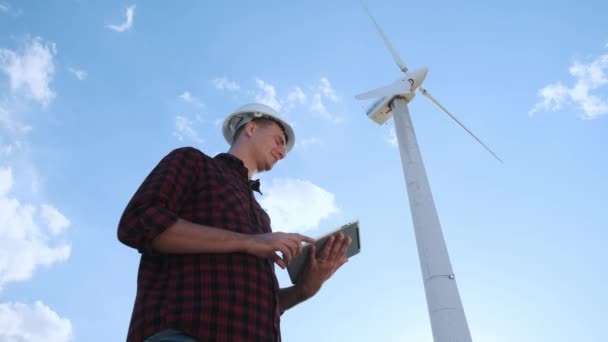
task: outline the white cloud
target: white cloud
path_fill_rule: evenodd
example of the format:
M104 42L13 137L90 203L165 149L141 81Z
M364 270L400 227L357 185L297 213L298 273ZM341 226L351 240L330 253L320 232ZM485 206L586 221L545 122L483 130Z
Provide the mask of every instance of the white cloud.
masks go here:
M115 25L111 24L106 26L108 28L114 31L119 32L123 32L130 29L132 27L135 8L136 8L136 5L130 5L126 10L125 17L126 15L126 20L123 24Z
M14 182L11 168L0 168L0 290L5 283L13 281L22 281L30 278L38 265L50 265L57 262L65 261L70 256L71 246L65 243L60 243L52 247L51 237L57 235L69 226L69 221L55 209L49 211L50 205L47 209L46 218L44 207L40 208L32 204L23 204L10 195ZM46 221L42 226L39 221ZM43 211L42 215L37 212Z
M320 145L322 144L320 140L314 137L310 137L312 138L305 138L298 141L297 144L299 148L307 149L308 148L315 145Z
M7 144L9 145L0 145L0 156L8 156L12 154L13 152L14 146L11 144Z
M531 115L540 111L556 111L561 109L570 104L576 104L582 111L584 119L594 119L601 115L608 114L608 99L590 93L593 91L598 92L600 89L608 84L608 79L605 72L608 71L608 53L597 58L588 64L576 61L569 69L569 74L575 78L575 84L571 87L564 86L561 82L550 84L540 89L538 95L541 99L529 112Z
M335 92L335 91L331 85L330 81L327 78L323 77L320 80L320 82L319 89L322 95L332 101L335 102L339 101L339 99Z
M281 110L282 106L280 102L277 97L276 91L274 86L260 79L256 79L257 86L262 92L255 95L255 101L269 106L277 111Z
M324 98L334 103L339 101L339 99L330 83L328 79L324 77L322 77L319 82L319 85L315 87L314 93L312 96L312 100L310 106L310 110L321 115L322 117L331 122L335 123L339 123L343 122L343 119L331 113L327 108L324 102Z
M80 69L69 67L68 70L71 73L78 79L80 80L84 80L87 76L88 75L87 71Z
M288 93L287 97L285 101L285 105L284 105L286 110L290 110L291 109L297 105L303 105L307 102L307 97L300 87L296 87L295 89Z
M22 14L22 10L21 9L17 9L11 6L11 4L6 1L0 0L0 13L2 13L16 17Z
M60 234L66 230L71 224L69 220L55 208L52 205L44 204L40 206L42 210L41 215L45 219L47 224L50 229L51 233L56 236Z
M10 191L13 185L12 169L0 168L0 198L5 197Z
M538 92L538 96L542 97L542 101L538 102L535 106L530 112L531 115L539 111L544 110L556 111L562 109L563 105L569 101L569 92L571 91L560 82L556 82L558 83L548 85L542 88Z
M262 190L264 193L260 201L262 207L266 209L272 221L272 227L274 231L295 232L303 232L317 228L321 220L325 219L338 212L333 194L306 180L282 178L274 179L268 184L263 184Z
M176 116L175 125L175 130L172 134L180 141L184 141L184 139L190 139L200 144L204 142L202 138L198 134L194 128L194 125L193 121L183 116Z
M213 83L216 88L216 89L223 90L233 91L234 92L240 90L240 86L237 82L231 81L224 77L220 77L222 78L217 78L213 80Z
M17 156L21 155L18 153L24 153L27 151L27 147L23 142L19 140L16 140L12 142L7 144L0 144L0 157L2 156L6 157L13 156Z
M36 101L45 106L49 104L56 95L50 88L50 84L54 73L54 67L53 58L56 53L56 47L54 43L44 43L39 36L26 43L25 49L22 54L6 49L0 49L0 69L9 76L11 91L14 93L23 93L25 97Z
M7 110L0 106L0 128L3 128L12 133L25 134L32 130L31 126L23 124L12 119L10 114Z
M179 98L188 103L193 104L199 107L205 107L205 104L200 100L192 95L189 91L186 91L179 96Z
M321 98L321 94L317 93L318 94L314 94L310 109L313 111L327 116L329 114Z
M390 127L387 135L385 139L391 146L397 147L398 145L398 140L396 134L395 128L394 127Z
M40 341L51 342L67 342L71 340L72 334L72 326L70 320L61 317L47 306L40 301L36 301L32 306L21 303L0 303L0 341L15 342L36 342Z
M337 124L343 122L343 118L337 116L329 112L323 101L321 93L317 93L313 95L310 107L310 110L316 113L320 114L320 116L329 121Z
M286 114L298 106L304 106L328 121L335 123L340 123L344 121L342 117L332 114L326 104L326 100L330 103L338 103L340 99L330 82L326 77L321 77L318 83L310 87L305 91L300 87L296 87L292 90L288 92L286 96L279 96L275 86L261 79L256 79L256 84L257 88L254 92L247 91L243 91L243 93L254 97L254 101L265 104L284 114ZM216 88L220 90L241 90L240 86L234 82L230 81L225 78L216 78L213 82Z
M12 7L12 5L6 1L0 0L0 13L16 17L20 16L22 14L22 10L17 8Z

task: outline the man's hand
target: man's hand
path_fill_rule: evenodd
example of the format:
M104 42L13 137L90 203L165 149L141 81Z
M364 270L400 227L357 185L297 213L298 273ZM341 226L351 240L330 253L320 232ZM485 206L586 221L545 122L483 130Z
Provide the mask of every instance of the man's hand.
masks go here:
M330 237L322 248L321 253L317 256L314 244L312 245L308 263L296 287L300 289L302 296L306 299L311 297L318 292L322 285L327 280L348 260L345 256L346 251L352 240L350 237L345 237L343 233L339 233Z
M302 242L314 243L314 239L300 234L294 233L275 232L273 233L250 235L250 240L246 249L246 252L260 257L272 258L282 269L285 269L287 265L293 258L301 253L302 249ZM281 252L282 257L276 254L277 252Z

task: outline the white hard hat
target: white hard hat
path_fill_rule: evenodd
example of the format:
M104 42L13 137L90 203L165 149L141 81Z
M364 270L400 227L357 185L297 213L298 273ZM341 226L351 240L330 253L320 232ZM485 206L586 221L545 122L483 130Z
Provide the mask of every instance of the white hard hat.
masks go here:
M281 118L277 112L267 105L256 103L250 103L239 108L225 119L222 128L222 133L228 144L232 144L235 133L241 126L257 118L267 118L274 121L280 125L286 136L286 151L289 152L295 144L295 135L291 126Z

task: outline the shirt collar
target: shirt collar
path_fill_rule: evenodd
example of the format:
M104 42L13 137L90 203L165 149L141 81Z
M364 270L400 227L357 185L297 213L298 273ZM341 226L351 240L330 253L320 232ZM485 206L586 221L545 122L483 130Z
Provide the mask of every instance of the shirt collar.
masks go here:
M245 166L242 160L235 156L229 153L221 153L217 155L216 154L215 158L224 162L228 166L233 169L240 174L246 179L251 190L255 191L262 195L260 188L260 179L250 180L248 178L248 170Z

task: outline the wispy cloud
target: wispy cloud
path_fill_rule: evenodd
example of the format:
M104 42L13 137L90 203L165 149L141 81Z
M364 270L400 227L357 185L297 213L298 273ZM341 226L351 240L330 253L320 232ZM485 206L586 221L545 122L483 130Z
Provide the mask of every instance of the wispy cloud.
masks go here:
M88 75L87 71L80 69L69 67L68 70L71 74L73 74L76 78L80 80L84 80L87 76Z
M22 10L14 8L10 3L6 1L0 0L0 14L5 14L10 15L14 17L16 17L22 14Z
M179 98L182 100L186 102L202 108L206 107L204 103L199 99L193 96L189 91L186 91L180 95Z
M310 138L305 138L298 141L297 142L298 147L302 149L307 149L313 146L318 145L322 145L322 141L317 138L313 137L308 137Z
M335 91L331 85L330 81L327 78L323 77L319 80L319 85L314 88L314 92L312 96L312 100L310 104L310 110L318 114L322 117L331 122L336 123L340 123L344 120L340 117L331 113L327 108L324 101L325 100L335 103L339 101L339 97L337 96Z
M266 209L272 221L272 226L275 231L296 232L302 233L317 228L320 222L325 219L338 212L338 208L335 201L335 196L328 191L306 180L283 178L272 179L269 184L263 184L264 195L260 201L263 208Z
M297 105L303 105L307 102L307 97L300 87L296 87L295 89L289 92L286 98L285 103L285 107L288 111Z
M329 113L328 112L322 100L321 95L320 93L317 93L313 95L313 99L311 103L310 109L314 112L325 115Z
M0 128L5 130L9 133L15 133L20 135L25 134L31 131L32 127L28 125L19 122L12 118L9 111L0 106Z
M204 141L197 132L194 127L194 122L188 118L183 116L177 115L175 121L175 126L173 134L179 141L183 141L189 139L197 143L202 144Z
M569 69L569 73L574 79L574 84L570 87L566 86L560 81L548 85L542 88L538 91L538 95L541 99L529 112L531 115L541 111L557 111L571 104L578 106L581 111L583 119L594 119L600 116L608 113L608 97L602 97L596 94L608 84L608 79L605 72L608 71L608 54L605 54L588 63L577 61L572 64Z
M6 145L0 145L0 157L7 157L13 154L15 147L13 144L8 144Z
M28 305L21 303L6 303L0 304L0 341L7 341L34 342L40 341L55 342L67 342L71 340L72 336L72 326L69 320L61 317L40 301L36 301L34 305Z
M114 31L119 32L123 32L130 29L132 27L133 23L134 12L135 12L136 5L130 5L126 10L126 14L125 12L126 19L124 23L116 25L112 24L107 25L106 27Z
M54 72L54 65L53 58L57 52L55 44L48 42L46 43L39 37L26 41L25 47L21 53L6 49L0 49L0 70L6 74L9 78L11 91L14 94L22 94L27 98L34 100L46 106L53 100L55 94L50 87Z
M66 230L71 224L69 220L60 212L56 208L51 205L47 204L41 204L41 215L53 236L56 236L66 231Z
M323 77L319 80L320 84L318 88L323 96L327 98L333 102L337 102L339 101L339 97L337 96L335 91L331 85L330 81L327 78Z
M234 92L238 91L241 89L239 84L226 78L227 77L220 77L222 78L217 78L212 81L216 89L222 90L226 90Z
M336 123L340 123L344 121L341 117L335 115L330 112L325 105L323 99L322 94L317 93L312 96L312 100L310 106L310 110L318 114L323 118L331 122Z
M243 94L253 97L254 101L265 104L284 114L288 114L293 110L299 107L303 107L332 123L340 123L344 121L343 117L333 114L328 105L340 102L340 98L328 78L322 76L315 85L304 88L297 86L288 91L286 95L281 95L275 86L269 82L262 79L256 78L256 89L252 91L244 90L236 83L225 78L216 78L213 82L216 88L220 90L240 91Z
M12 168L0 167L0 290L6 282L22 281L30 279L35 269L41 265L47 266L58 262L65 261L70 256L71 246L66 243L54 243L53 238L61 234L70 224L68 219L56 209L48 205L42 206L26 203L20 203L11 193L14 183Z
M278 111L282 110L282 106L277 96L276 90L274 86L260 79L255 79L259 90L255 97L255 101L269 106Z

